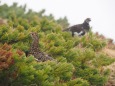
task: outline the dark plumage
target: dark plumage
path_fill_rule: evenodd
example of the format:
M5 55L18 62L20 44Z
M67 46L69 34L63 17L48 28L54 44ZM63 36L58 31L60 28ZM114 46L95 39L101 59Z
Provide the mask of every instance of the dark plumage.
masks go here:
M62 31L68 31L72 32L72 33L73 38L76 33L79 37L80 36L86 35L84 34L90 30L90 26L89 23L91 20L92 19L89 18L85 19L85 20L82 24L78 24L70 27Z

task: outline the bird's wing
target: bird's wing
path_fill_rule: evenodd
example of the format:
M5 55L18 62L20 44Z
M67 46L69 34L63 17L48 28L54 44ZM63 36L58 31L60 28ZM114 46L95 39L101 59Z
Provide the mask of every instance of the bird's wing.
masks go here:
M79 24L69 27L71 28L70 31L77 32L79 32L77 33L81 32L82 28L83 29L81 24Z

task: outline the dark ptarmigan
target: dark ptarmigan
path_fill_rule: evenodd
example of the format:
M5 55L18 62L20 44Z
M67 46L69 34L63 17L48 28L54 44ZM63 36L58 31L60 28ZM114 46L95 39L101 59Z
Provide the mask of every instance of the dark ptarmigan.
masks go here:
M82 36L86 34L85 33L89 31L90 30L90 26L89 23L91 20L92 19L88 18L87 19L86 18L82 24L78 24L65 29L62 31L70 31L71 32L73 37L74 37L74 35Z

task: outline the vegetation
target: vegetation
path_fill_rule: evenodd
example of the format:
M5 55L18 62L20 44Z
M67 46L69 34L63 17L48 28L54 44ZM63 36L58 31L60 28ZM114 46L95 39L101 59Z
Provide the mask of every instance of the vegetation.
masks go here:
M101 53L98 52L106 46L106 40L98 38L95 34L91 31L86 35L82 37L71 37L71 34L68 32L62 32L62 29L68 27L69 24L66 17L55 20L52 14L48 15L43 15L45 11L46 10L43 10L39 12L35 12L31 10L29 10L26 14L25 9L26 11L26 5L24 6L19 6L19 8L15 2L12 6L8 6L5 4L0 6L0 17L3 19L7 19L7 24L1 24L0 27L0 86L32 86L30 85L37 86L104 86L106 83L108 79L109 71L107 70L102 70L102 67L110 64L114 62L115 62L115 59L113 59L106 55L100 52ZM36 32L39 34L40 42L39 46L40 46L41 51L42 51L52 56L52 57L58 61L56 61L36 62L36 61L32 55L27 57L26 54L29 50L31 43L32 40L29 34L32 32Z

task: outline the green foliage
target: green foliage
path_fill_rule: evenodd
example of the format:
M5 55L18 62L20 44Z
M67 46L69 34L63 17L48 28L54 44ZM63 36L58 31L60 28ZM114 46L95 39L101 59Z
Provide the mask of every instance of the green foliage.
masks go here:
M72 49L66 52L65 57L70 61L78 61L84 64L88 61L93 60L91 59L95 58L95 52L93 50L86 48L82 49L78 49L74 48L76 49Z
M69 25L67 18L68 17L63 17L65 18L61 18L57 20L57 23L61 25L62 25L62 26L64 29L68 27Z
M59 75L62 80L70 80L70 79L72 75L72 71L69 70L73 70L73 65L71 64L69 64L65 62L63 63L58 63L55 67L54 72L55 76L58 76L59 78ZM63 70L63 71L62 72L62 70Z
M104 48L106 44L106 40L104 40L100 39L96 36L90 31L87 36L82 37L81 40L83 46L88 48L92 48L93 50L97 51L103 48L103 46Z
M95 67L98 67L110 65L111 63L115 62L115 59L114 58L110 58L110 57L104 54L101 53L97 55L96 58L94 58L92 62Z
M98 74L94 75L89 78L90 83L93 85L99 86L103 86L106 81L107 81L106 77L99 76Z
M0 51L0 55L3 55L3 57L1 57L0 62L1 63L0 68L0 74L3 76L0 76L0 82L3 84L10 84L14 86L16 85L20 86L18 85L30 85L35 84L39 86L43 85L44 86L53 86L56 84L54 83L56 80L58 84L59 82L59 80L66 81L71 79L73 69L73 65L70 63L65 62L61 62L57 63L53 61L41 62L36 62L33 56L25 57L24 53L20 51L14 50L9 51L9 49L11 49L11 47L5 44L5 45L2 46L2 49L6 49ZM9 80L6 82L4 82L5 79ZM3 62L2 61L2 60L7 60ZM9 76L11 77L6 77ZM8 51L6 51L7 49ZM13 60L13 64L12 62Z
M87 68L83 69L79 69L78 67L76 74L78 74L76 75L82 77L84 79L89 81L90 83L90 84L98 86L103 86L106 81L107 81L107 77L104 77L101 75L100 74L96 69Z
M49 51L50 54L55 55L63 55L65 51L64 47L60 47L62 46L58 47L52 47Z
M31 10L29 10L26 14L25 12L26 6L27 5L18 7L16 3L15 2L12 6L2 5L0 7L0 17L7 19L7 24L5 25L0 25L0 79L0 86L9 86L7 85L16 86L28 86L32 85L39 86L92 86L102 86L107 82L108 76L108 72L107 70L101 71L101 67L106 66L114 62L115 62L115 60L106 55L98 53L97 51L98 51L105 47L106 43L106 40L103 40L94 35L91 31L86 35L82 37L72 37L70 33L68 32L62 32L62 29L66 28L69 25L66 17L55 20L54 16L51 14L47 16L48 15L43 15L45 11L46 10L42 10L39 12L35 12ZM26 57L25 53L29 52L32 40L29 34L32 32L37 32L39 36L39 46L40 50L52 56L55 60L55 61L36 62L35 57L31 56ZM3 43L8 43L6 44Z
M87 81L80 78L79 78L72 80L68 82L68 86L90 86L88 82Z

